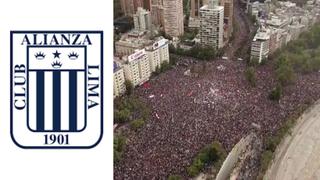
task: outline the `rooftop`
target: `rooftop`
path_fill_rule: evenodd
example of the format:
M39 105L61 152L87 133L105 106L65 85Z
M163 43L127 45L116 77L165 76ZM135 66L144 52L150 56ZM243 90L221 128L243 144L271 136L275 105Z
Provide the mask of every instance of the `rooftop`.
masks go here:
M253 40L253 41L262 40L268 40L270 37L270 30L265 28L260 28L257 32Z
M114 57L113 66L113 73L114 73L121 69L120 62L120 58L118 57Z
M149 51L155 50L163 46L164 45L169 43L169 40L166 39L161 36L159 37L158 37L155 39L153 44L146 47L146 50Z
M210 7L207 5L205 5L201 7L200 10L220 10L225 8L222 6L216 6Z

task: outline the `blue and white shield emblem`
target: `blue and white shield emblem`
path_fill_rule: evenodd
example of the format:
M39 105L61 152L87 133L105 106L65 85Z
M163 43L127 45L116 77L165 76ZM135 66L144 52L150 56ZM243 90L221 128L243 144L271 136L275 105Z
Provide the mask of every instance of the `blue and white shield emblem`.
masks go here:
M101 141L103 129L103 33L99 31L41 31L11 31L11 135L13 140L19 147L26 148L91 148L97 145Z

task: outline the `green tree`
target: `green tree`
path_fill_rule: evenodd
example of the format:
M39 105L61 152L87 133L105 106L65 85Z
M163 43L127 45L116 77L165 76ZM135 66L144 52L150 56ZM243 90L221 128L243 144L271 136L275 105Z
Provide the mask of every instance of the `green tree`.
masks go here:
M183 11L186 16L189 16L190 14L190 0L183 0Z
M119 134L114 136L114 144L113 148L114 154L114 162L116 163L121 160L124 149L125 149L126 139L123 135L122 135Z
M216 53L214 49L212 47L206 46L196 46L190 50L192 51L190 52L193 57L203 60L207 60L214 59L216 57Z
M184 32L184 34L179 38L183 41L188 40L193 40L196 36L198 34L198 30L196 29L192 30L189 30Z
M301 71L305 73L308 73L312 71L313 69L314 68L312 63L312 59L307 59L302 65L301 67Z
M256 78L255 71L254 67L249 67L245 72L246 79L247 79L251 86L255 87L256 85Z
M173 44L169 44L169 52L172 53L176 53L176 49ZM171 56L170 55L170 57L171 57Z
M161 72L161 70L159 66L156 66L155 71L152 73L155 75L159 75Z
M199 153L193 160L192 164L187 168L187 172L190 177L194 177L198 175L203 169L206 165L209 165L214 164L215 167L219 168L221 164L220 164L226 156L226 152L220 143L216 141L213 142L213 143L203 148Z
M198 175L200 173L198 168L194 166L191 166L187 168L187 172L190 177L194 177Z
M264 173L268 168L269 166L269 164L273 158L273 152L272 152L268 150L266 151L264 151L261 158L261 168Z
M271 100L279 101L281 97L282 93L282 87L280 84L278 85L270 92L269 97Z
M126 80L125 82L126 90L127 95L131 95L133 93L134 89L134 87L131 81L130 80Z
M176 65L177 61L178 61L177 57L176 57L172 55L170 55L170 65L172 66Z
M320 55L316 55L312 60L311 63L312 68L313 66L313 71L316 70L314 71L319 71L320 69Z
M289 61L287 57L288 57L287 53L286 55L282 55L278 60L276 64L276 77L280 84L283 86L287 85L294 82L295 76L294 70L291 63Z
M294 69L293 71L292 65L288 64L283 64L279 66L279 67L276 71L276 75L277 79L281 85L287 85L294 82L295 76Z
M160 72L164 72L170 69L171 68L170 64L166 61L165 61L161 63Z
M267 62L267 58L262 58L260 64L261 65L265 65Z
M127 108L126 108L119 110L115 110L114 118L116 123L123 123L129 121L129 118L131 114L130 110Z
M168 178L168 180L180 180L183 178L179 175L170 175Z
M249 58L247 62L248 66L253 66L254 67L258 65L259 65L259 59L254 57L255 58Z
M137 119L130 122L130 124L132 129L136 131L137 130L144 126L145 122L143 119Z

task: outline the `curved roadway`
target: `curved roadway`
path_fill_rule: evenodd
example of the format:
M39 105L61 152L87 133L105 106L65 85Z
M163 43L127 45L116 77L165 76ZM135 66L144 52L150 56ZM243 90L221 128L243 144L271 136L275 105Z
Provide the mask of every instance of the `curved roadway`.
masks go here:
M320 180L320 101L318 101L312 108L308 110L300 117L296 126L293 130L292 135L286 138L283 144L279 148L276 152L276 156L272 165L269 169L264 179L269 180Z

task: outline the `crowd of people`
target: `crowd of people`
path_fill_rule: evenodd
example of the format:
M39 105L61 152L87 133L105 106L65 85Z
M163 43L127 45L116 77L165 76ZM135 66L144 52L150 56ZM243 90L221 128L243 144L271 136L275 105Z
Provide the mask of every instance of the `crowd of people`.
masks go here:
M189 70L194 64L182 65L178 66L150 80L147 87L142 86L137 88L134 93L137 96L151 108L152 112L151 118L147 120L145 126L137 132L133 132L128 136L127 145L122 160L114 166L114 179L166 179L171 174L177 174L187 177L186 169L191 163L194 156L206 145L216 140L220 141L228 152L238 141L253 130L258 128L261 134L266 137L275 132L281 125L287 116L295 111L298 106L304 103L311 103L320 98L320 72L313 73L297 76L296 83L285 88L283 97L277 102L269 99L268 94L276 84L273 69L270 63L256 68L256 74L257 79L256 87L251 87L244 75L246 67L245 62L224 60L218 60L213 62L207 62L205 72L196 77L185 75L185 71ZM223 69L217 67L224 67Z

